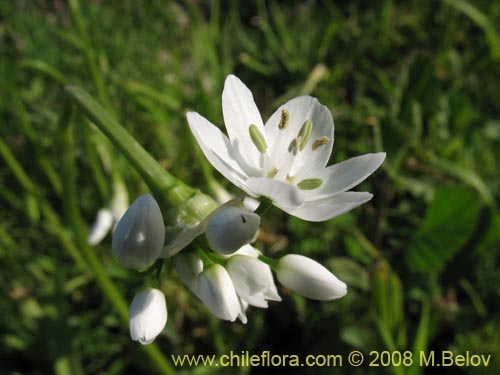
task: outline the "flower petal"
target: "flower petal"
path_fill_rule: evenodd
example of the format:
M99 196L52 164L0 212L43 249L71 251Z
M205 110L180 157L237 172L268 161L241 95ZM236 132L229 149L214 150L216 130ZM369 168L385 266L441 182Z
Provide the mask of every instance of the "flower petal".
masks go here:
M292 168L289 173L291 176L295 176L301 171L302 167L306 167L308 171L318 170L325 167L329 159L333 147L334 129L334 123L330 112L327 107L321 105L317 99L309 96L302 96L290 100L279 108L268 120L265 127L267 140L272 151L271 158L273 164L271 167L280 168L289 152L288 149L291 143L298 135L302 127L306 120L311 120L313 124L311 135L309 140L305 146L295 157L296 159ZM278 125L280 122L282 110L288 111L289 115L289 125L284 129L279 129ZM321 137L327 137L328 142L318 147L313 150L312 144Z
M196 112L187 112L187 119L191 130L205 156L212 165L225 177L242 190L246 190L243 181L248 177L242 169L238 163L239 158L236 154L229 140L218 128Z
M234 147L237 148L241 156L243 156L248 166L256 173L261 170L261 155L257 148L250 137L249 128L251 124L255 125L263 136L265 133L263 123L260 113L254 101L252 93L240 79L233 75L229 75L226 79L222 96L222 104L224 120L229 137Z
M300 207L281 207L282 209L290 214L307 221L318 222L327 220L340 215L368 201L372 198L372 194L365 192L344 192L331 197L306 202Z
M303 178L321 178L323 181L322 185L316 189L303 191L306 198L306 202L308 197L317 197L315 200L321 197L325 198L347 191L360 183L375 171L382 163L386 157L386 153L383 152L374 154L367 154L351 158L342 162L327 167L319 176L318 172L306 174Z
M225 320L234 321L241 313L241 308L239 300L230 277L225 268L218 264L213 264L200 273L198 277L198 286L197 288L199 297L205 305L217 318Z
M247 187L252 190L253 194L250 195L264 196L272 200L274 204L280 207L284 206L289 207L298 207L303 204L304 200L300 190L296 186L283 182L262 177L252 177L246 180Z

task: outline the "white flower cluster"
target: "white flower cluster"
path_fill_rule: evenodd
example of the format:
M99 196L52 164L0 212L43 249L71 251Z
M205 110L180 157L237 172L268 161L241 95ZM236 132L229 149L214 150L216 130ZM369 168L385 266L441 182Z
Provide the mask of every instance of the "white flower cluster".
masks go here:
M208 160L226 177L253 198L265 198L288 213L309 221L323 221L352 209L370 199L372 194L346 191L358 184L377 169L386 157L384 153L363 155L326 168L333 144L333 122L329 111L314 98L304 97L293 99L278 109L264 126L250 92L237 77L228 76L223 93L223 111L229 138L197 113L190 112L187 116L191 129ZM325 301L344 297L348 287L320 263L301 255L289 254L277 259L268 258L250 244L257 236L260 224L260 216L246 209L240 202L229 202L213 212L204 221L183 229L175 239L167 238L161 210L153 197L147 193L135 200L118 223L114 231L112 244L115 257L124 267L141 270L151 267L159 258L172 257L177 274L184 283L214 316L222 320L247 322L246 310L249 306L268 308L268 301L281 301L273 276L273 270L283 286L308 298ZM167 309L164 295L160 290L149 288L136 294L130 307L130 330L132 339L144 344L151 343L164 328L167 320Z

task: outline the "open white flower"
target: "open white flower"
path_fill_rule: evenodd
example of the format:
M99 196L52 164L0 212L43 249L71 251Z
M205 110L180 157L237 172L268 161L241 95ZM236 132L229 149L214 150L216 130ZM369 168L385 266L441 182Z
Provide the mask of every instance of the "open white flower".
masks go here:
M371 199L372 195L366 192L347 192L357 185L377 169L385 158L385 153L369 154L359 156L331 166L326 167L332 150L334 126L330 111L313 97L305 96L295 98L280 107L264 125L250 90L235 75L228 75L222 95L222 104L225 123L229 137L223 134L218 128L196 112L188 112L187 117L192 132L206 157L217 170L233 183L252 197L266 197L272 200L274 204L290 214L309 221L324 221L350 210Z
M167 307L164 294L160 290L152 288L148 288L136 294L134 297L129 310L129 321L131 337L133 341L138 341L143 345L151 343L161 333L165 326L167 321Z

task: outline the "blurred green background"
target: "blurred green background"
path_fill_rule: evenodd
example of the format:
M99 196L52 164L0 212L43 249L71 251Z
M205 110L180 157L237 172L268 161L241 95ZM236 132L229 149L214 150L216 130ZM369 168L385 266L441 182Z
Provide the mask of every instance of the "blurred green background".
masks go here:
M79 1L19 0L0 3L0 374L71 374L238 373L263 374L271 371L301 374L500 374L500 271L498 263L500 242L500 116L500 2L483 0L345 1L233 1ZM111 253L111 235L95 248L85 244L86 233L99 208L109 206L117 180L124 183L132 201L148 188L124 157L77 110L70 116L65 84L82 86L137 139L166 170L190 185L211 194L214 178L234 194L237 190L206 164L188 130L185 112L194 109L215 123L222 125L221 96L224 79L229 72L238 75L252 91L265 119L287 99L304 94L315 96L332 111L336 128L331 163L368 152L387 151L388 157L382 168L356 190L374 192L374 200L351 212L324 223L307 223L273 208L263 220L263 233L256 245L274 257L291 251L319 260L349 285L349 295L333 303L307 300L281 288L283 303L271 303L268 310L248 309L248 325L218 321L181 284L171 264L166 263L159 286L167 296L169 319L164 333L147 349L130 340L125 309L137 290L155 282L153 277L143 278L118 266ZM355 367L277 368L173 368L170 354L227 354L230 350L295 354L346 354L359 349L369 358L370 351L403 350L493 354L489 367L438 368L406 367Z

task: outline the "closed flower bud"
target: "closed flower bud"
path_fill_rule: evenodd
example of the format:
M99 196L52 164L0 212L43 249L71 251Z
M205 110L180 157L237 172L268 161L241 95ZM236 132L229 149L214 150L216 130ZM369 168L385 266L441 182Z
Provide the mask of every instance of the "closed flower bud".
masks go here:
M133 269L142 269L151 265L158 259L163 247L165 236L165 229L161 212L156 200L149 193L136 199L125 213L119 222L113 234L112 246L114 255L123 266Z
M276 269L277 277L280 283L286 287L308 298L325 301L340 298L347 294L347 286L328 270L323 266L317 262L304 256L293 254L288 254L280 259Z
M243 246L253 241L256 236L260 223L260 216L235 206L230 206L215 212L209 219L206 232L206 236L208 243L212 250L225 255L231 254L235 252Z
M132 340L137 341L144 345L148 344L154 341L157 336L161 333L167 322L167 308L164 295L160 290L149 288L136 294L133 299L129 311L129 318L130 332Z
M199 274L198 279L198 293L201 300L214 316L222 320L234 321L241 313L240 303L233 284L229 275L225 268L218 264L212 264Z

